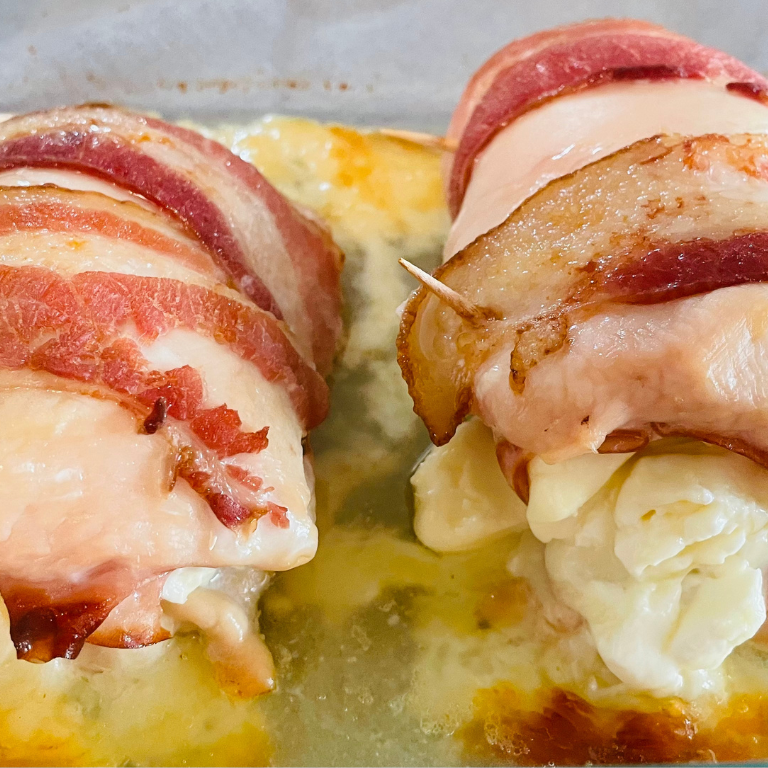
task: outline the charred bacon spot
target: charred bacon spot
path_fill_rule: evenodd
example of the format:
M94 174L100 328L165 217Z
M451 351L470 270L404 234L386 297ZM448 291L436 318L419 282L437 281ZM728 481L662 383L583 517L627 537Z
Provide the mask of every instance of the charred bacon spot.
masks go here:
M518 765L620 765L707 762L735 762L764 759L768 754L765 724L768 714L768 702L759 694L736 697L714 726L703 727L684 703L676 699L662 699L652 711L601 708L591 704L573 693L556 688L540 695L534 707L523 706L519 694L510 686L501 685L477 692L474 718L459 731L467 764Z
M271 502L268 505L269 510L268 515L272 524L279 528L286 529L290 527L290 523L287 515L288 509L284 507Z
M162 426L167 418L168 410L167 402L164 397L159 397L155 402L150 413L143 423L143 432L146 434L155 434Z
M568 331L567 319L563 314L549 318L545 318L516 331L516 341L510 357L510 388L517 394L521 394L524 390L526 377L530 370L549 355L561 349L567 339Z
M726 85L726 89L731 92L753 99L764 104L768 103L768 90L763 86L759 84L750 82L731 82Z
M35 602L28 596L20 596L12 593L3 595L10 619L10 633L18 658L32 662L47 662L54 658L74 659L78 656L86 640L106 618L117 601L108 599L96 602L84 601L59 604L39 604L44 600L51 600L46 596ZM29 593L34 599L34 589Z
M209 505L218 519L226 526L230 528L236 527L251 517L250 511L245 507L230 496L217 492L209 492L205 495Z
M201 453L191 446L181 446L178 450L177 475L185 480L195 492L202 496L221 523L231 529L237 528L248 520L256 520L273 510L271 502L264 506L247 507L233 497L233 491L228 478L240 483L251 491L268 490L262 488L262 480L243 469L234 465L223 465L224 476L213 473Z
M226 465L226 471L228 475L238 482L255 491L261 490L263 486L263 481L260 477L253 475L244 468L234 465Z
M192 430L207 446L216 451L220 458L232 456L242 453L256 453L265 449L268 445L268 426L256 432L245 432L241 431L242 423L238 412L223 405L215 408L202 410L195 416L190 425Z

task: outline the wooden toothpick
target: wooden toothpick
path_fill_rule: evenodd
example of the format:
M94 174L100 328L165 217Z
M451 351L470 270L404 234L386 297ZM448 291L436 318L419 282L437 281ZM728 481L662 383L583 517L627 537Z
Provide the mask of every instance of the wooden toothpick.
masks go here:
M490 310L475 304L451 288L418 267L404 259L399 259L400 265L441 301L448 305L451 309L464 319L475 325L479 325L496 318L496 313Z

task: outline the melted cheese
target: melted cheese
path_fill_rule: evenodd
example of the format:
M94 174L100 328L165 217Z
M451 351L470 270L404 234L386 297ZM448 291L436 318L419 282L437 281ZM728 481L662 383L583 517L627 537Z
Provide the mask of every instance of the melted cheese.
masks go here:
M431 450L418 467L411 480L415 497L415 511L414 528L417 536L426 546L441 552L463 551L482 546L507 533L525 528L525 506L507 483L495 459L493 434L480 420L472 420L460 425L453 439L444 446Z
M188 568L180 569L169 577L161 595L164 614L163 625L175 634L190 626L205 633L206 655L213 662L220 685L232 695L251 697L273 690L275 681L275 669L271 654L259 633L251 609L269 580L264 574L252 574L247 590L249 605L245 605L216 583L221 574L214 569Z
M527 520L539 543L530 537L516 549L508 565L511 575L530 580L548 624L582 637L578 616L586 620L589 638L609 670L630 690L695 698L707 691L723 691L722 664L735 648L756 634L766 619L762 572L768 565L768 472L741 456L693 442L663 441L638 454L587 455L550 465L535 457L529 465L530 491ZM495 463L494 446L489 429L469 422L445 448L433 449L413 478L416 495L416 531L422 541L440 552L477 546L500 531L515 529L508 499L497 491L498 478L487 469ZM586 652L580 646L573 663Z
M707 690L723 688L719 669L732 650L755 634L767 618L763 593L763 570L768 564L768 473L747 459L725 451L689 443L669 452L660 447L639 454L618 472L616 457L592 455L541 470L534 458L531 475L533 496L527 514L534 530L541 520L551 520L552 513L542 502L548 483L562 484L560 475L572 476L570 464L577 461L583 482L572 484L574 503L566 508L569 514L556 523L547 522L546 565L558 596L586 619L597 649L608 667L628 686L658 695L681 695L692 699ZM595 491L588 499L582 489L586 487Z
M500 131L476 161L460 212L453 225L444 250L446 260L478 237L501 223L527 198L550 181L568 174L639 140L661 134L701 135L705 134L764 133L768 131L768 109L757 101L727 92L722 87L696 81L671 81L658 83L636 82L612 84L557 98L525 114Z

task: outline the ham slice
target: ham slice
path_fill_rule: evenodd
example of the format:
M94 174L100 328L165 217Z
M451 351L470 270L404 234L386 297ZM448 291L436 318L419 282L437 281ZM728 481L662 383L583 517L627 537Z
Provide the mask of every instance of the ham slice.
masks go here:
M471 175L474 160L500 130L520 116L548 100L562 95L619 81L695 79L711 82L725 89L730 85L732 93L761 99L768 89L768 81L734 58L657 26L637 21L608 19L554 29L514 42L494 55L477 73L468 86L452 120L447 137L460 141L459 147L452 160L448 185L448 197L452 215L457 215Z
M162 207L185 225L210 252L218 264L257 305L286 321L297 339L301 351L325 374L329 371L341 332L339 274L343 258L327 233L317 222L298 213L252 166L236 157L222 146L190 130L109 107L87 106L36 113L8 120L0 125L0 170L30 167L73 170L103 178Z

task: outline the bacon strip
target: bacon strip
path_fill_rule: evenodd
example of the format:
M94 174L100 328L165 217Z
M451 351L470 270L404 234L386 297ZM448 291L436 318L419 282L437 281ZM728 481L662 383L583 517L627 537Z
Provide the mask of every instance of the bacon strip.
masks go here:
M227 281L227 274L220 269L209 253L202 249L171 219L163 216L162 212L152 213L130 202L119 202L100 194L71 191L52 186L39 187L0 187L0 237L21 233L46 231L84 237L99 236L134 244L169 258L196 272L222 283Z
M321 372L328 373L341 331L339 274L342 258L329 236L314 222L301 215L253 168L220 145L188 130L112 108L84 106L34 114L9 120L0 126L0 169L35 167L68 168L105 178L154 202L186 225L216 258L220 266L254 302L280 319L284 318Z
M659 303L735 285L766 281L768 277L768 231L737 234L726 240L714 240L707 238L697 238L683 243L663 243L651 248L638 259L628 260L604 271L594 261L585 266L584 271L588 278L582 288L574 292L581 302L608 297L629 303Z
M267 436L269 428L265 427L257 432L253 433L245 433L241 430L242 422L237 412L223 405L217 407L199 411L191 422L191 429L207 446L214 449L220 457L234 456L240 453L247 453L258 452L267 447Z
M150 409L162 397L169 416L188 423L192 433L219 458L262 450L267 445L267 429L252 433L243 432L238 414L224 405L202 410L202 384L198 372L187 366L162 373L150 370L135 342L118 335L126 325L133 324L144 339L155 338L177 326L190 327L226 343L260 367L271 381L281 377L302 413L322 415L317 397L325 398L325 383L304 363L279 331L269 338L274 319L264 313L233 306L234 302L202 289L167 280L100 273L82 273L67 280L50 271L35 267L17 268L0 267L0 367L37 370L78 381L107 387L122 395L129 395ZM222 523L233 528L254 515L269 513L271 507L244 505L237 496L254 497L237 478L229 480L213 459L206 459L182 438L183 459L177 471L205 498ZM240 483L246 493L231 490Z
M448 137L461 142L452 160L448 185L449 205L453 216L457 215L471 174L473 161L498 131L529 110L556 96L617 81L671 79L702 79L719 83L736 93L752 98L764 98L768 88L768 81L736 59L657 26L636 21L610 19L552 29L512 43L493 56L476 74L470 82L452 119Z
M106 384L126 390L135 385L133 360L126 359L125 346L116 346L114 337L127 326L134 325L141 340L151 341L175 328L186 328L208 336L225 345L256 366L268 381L278 383L286 389L307 431L320 423L327 413L328 391L324 381L295 351L272 316L208 290L174 280L94 272L79 273L68 280L49 270L32 267L15 268L0 266L0 301L5 310L0 322L0 365L17 368L26 365L84 381L91 381L102 369ZM29 348L33 340L41 339L53 330L59 334L33 351ZM165 382L150 395L169 394ZM169 413L183 406L175 401L169 405Z
M481 237L437 270L435 276L470 301L502 319L470 324L422 288L412 296L404 310L398 343L399 361L416 407L438 445L446 441L473 405L474 374L494 350L510 345L510 383L514 391L522 391L527 371L566 342L569 311L596 311L606 303L656 303L743 283L765 281L768 277L768 197L768 143L764 137L706 137L693 139L655 139L643 141L550 184L517 209L504 224Z

